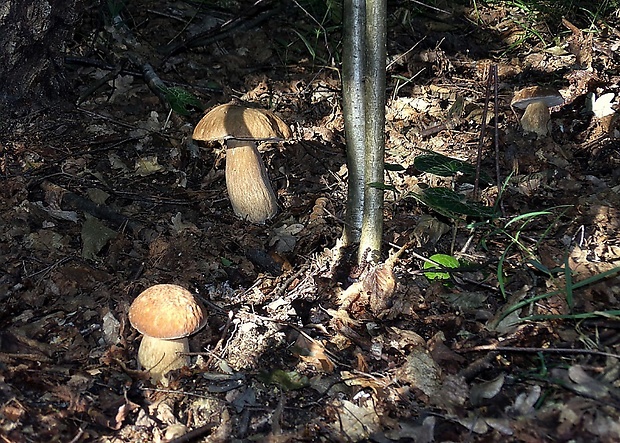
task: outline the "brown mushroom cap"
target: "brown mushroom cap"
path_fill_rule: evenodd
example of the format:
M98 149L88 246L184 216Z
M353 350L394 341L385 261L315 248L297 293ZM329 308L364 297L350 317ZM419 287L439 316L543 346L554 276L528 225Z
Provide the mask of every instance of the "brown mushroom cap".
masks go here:
M564 103L564 99L557 89L551 87L532 86L521 89L515 93L510 105L520 109L526 109L531 103L538 102L542 102L549 108L561 105Z
M193 139L207 141L211 141L233 139L257 141L275 139L286 139L292 136L291 130L286 123L270 111L231 104L224 104L211 109L200 121L196 126L193 135Z
M151 287L142 292L134 301L131 306L128 314L129 320L133 327L146 336L160 339L171 340L188 336L200 330L206 323L205 309L187 289L173 284L159 284Z

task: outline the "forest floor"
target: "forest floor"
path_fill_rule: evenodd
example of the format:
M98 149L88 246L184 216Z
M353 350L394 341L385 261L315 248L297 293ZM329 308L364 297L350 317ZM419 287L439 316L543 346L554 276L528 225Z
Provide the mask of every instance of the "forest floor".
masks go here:
M353 248L336 258L335 249L343 227L347 175L341 99L339 9L324 9L329 2L230 3L218 8L202 3L137 1L119 10L90 10L67 53L68 75L80 104L39 109L4 120L0 132L0 442L375 441L620 442L620 129L618 114L620 75L620 18L616 12L596 17L576 8L562 24L560 10L544 12L502 3L445 6L439 11L407 2L390 6L387 79L386 192L383 260L391 269L356 269ZM235 218L227 197L224 175L225 151L221 145L192 142L191 135L204 110L234 99L274 111L293 129L294 139L263 148L263 155L282 210L263 226ZM141 337L128 323L128 308L137 294L157 283L178 283L202 298L209 312L207 326L191 338L191 365L169 374L163 384L153 384L135 361ZM523 111L509 106L515 90L537 84L557 87L565 103L553 109L547 135L524 133L518 122ZM169 113L140 73L147 62L168 87L184 88L167 91L178 112ZM429 198L428 189L454 189L464 199L447 206ZM430 257L454 268L452 272L424 272ZM478 196L471 180L479 154L481 167ZM108 24L118 12L128 27L123 31ZM497 65L497 93L486 80ZM397 287L381 292L392 270ZM362 290L343 292L357 282ZM406 244L397 260L389 259Z

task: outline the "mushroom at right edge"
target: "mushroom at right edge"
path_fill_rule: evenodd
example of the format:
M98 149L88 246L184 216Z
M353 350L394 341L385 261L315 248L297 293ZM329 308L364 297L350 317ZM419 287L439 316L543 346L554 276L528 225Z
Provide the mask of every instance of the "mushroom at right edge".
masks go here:
M522 89L516 92L511 102L511 106L520 109L524 109L525 111L520 121L524 131L535 133L542 138L548 134L548 123L550 119L550 108L564 104L564 99L558 90L551 87L535 86L531 86Z

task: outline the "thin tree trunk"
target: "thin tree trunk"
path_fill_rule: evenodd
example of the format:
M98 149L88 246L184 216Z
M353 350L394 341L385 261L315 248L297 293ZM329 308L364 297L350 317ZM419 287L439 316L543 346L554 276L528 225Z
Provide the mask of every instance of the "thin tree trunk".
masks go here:
M378 261L380 256L383 228L383 212L384 192L381 186L384 181L385 121L386 53L386 34L387 0L366 0L366 37L367 63L365 83L365 104L366 136L364 212L359 252L359 261ZM370 250L370 256L366 255Z
M365 27L366 13L365 0L344 0L343 9L344 13L343 63L342 71L343 97L343 109L347 148L348 190L345 223L343 234L344 245L348 245L360 242L364 205L366 131L365 126L364 85L364 75L366 67L365 46Z

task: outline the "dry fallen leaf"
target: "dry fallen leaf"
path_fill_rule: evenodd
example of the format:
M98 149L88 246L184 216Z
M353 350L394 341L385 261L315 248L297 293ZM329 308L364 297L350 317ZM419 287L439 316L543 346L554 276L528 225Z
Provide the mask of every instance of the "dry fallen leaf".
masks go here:
M330 357L326 353L325 348L318 342L307 338L302 334L299 334L292 352L305 362L315 367L319 370L330 373L334 370L335 366Z
M438 364L433 360L428 351L420 347L414 347L408 356L406 362L400 367L396 369L395 374L402 383L406 383L418 389L431 398L437 394L441 387L442 372Z
M364 402L364 405L359 406L347 400L342 400L331 405L335 410L337 415L337 419L329 424L336 432L344 434L349 441L359 441L367 439L375 432L380 429L380 419L371 402Z

